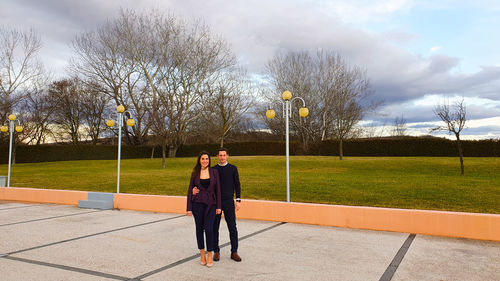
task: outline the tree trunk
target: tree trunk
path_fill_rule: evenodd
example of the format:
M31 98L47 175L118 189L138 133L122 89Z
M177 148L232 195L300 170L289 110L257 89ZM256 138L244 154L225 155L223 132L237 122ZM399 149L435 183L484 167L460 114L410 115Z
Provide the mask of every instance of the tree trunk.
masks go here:
M166 142L163 142L162 145L162 166L163 170L165 168L166 158Z
M153 160L154 156L155 149L155 145L153 144L151 155L151 160Z
M464 171L463 154L461 144L459 136L459 134L456 134L457 142L458 151L460 160L461 170L461 174L462 176L464 175Z
M220 139L220 147L222 148L224 145L224 139L222 136Z
M342 160L343 160L343 139L341 136L339 139L339 159Z
M170 145L169 148L169 152L168 157L170 158L174 158L176 157L177 147L173 145Z
M309 148L309 144L307 136L306 137L304 133L302 136L303 148L303 152L306 156L308 154Z

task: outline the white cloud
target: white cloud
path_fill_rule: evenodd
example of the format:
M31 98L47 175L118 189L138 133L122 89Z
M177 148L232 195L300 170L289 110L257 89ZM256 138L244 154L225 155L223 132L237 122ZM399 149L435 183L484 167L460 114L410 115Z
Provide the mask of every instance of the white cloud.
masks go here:
M323 1L324 8L324 13L331 15L334 15L342 20L342 22L349 23L354 23L358 24L365 23L369 21L386 21L388 17L395 13L400 11L409 10L413 5L412 1L406 0L383 0L379 1L363 0L353 0L349 1L338 0L334 1Z
M442 47L440 46L434 46L430 48L430 52L435 52L439 51Z

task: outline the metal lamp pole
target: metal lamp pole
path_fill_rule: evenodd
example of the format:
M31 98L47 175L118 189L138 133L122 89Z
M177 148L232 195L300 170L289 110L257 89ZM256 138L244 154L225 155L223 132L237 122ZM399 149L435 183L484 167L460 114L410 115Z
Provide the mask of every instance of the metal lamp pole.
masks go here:
M284 91L282 96L283 101L275 101L281 103L283 107L283 117L285 120L286 147L286 175L287 197L287 202L290 202L290 192L289 169L289 119L291 118L293 101L297 99L302 100L303 107L299 109L299 115L302 117L306 117L309 112L305 106L305 102L302 98L298 97L292 98L292 93L289 91ZM266 115L269 119L273 119L275 116L275 111L272 109L267 109Z
M135 125L135 120L131 118L132 117L130 113L131 112L125 111L125 107L121 105L120 105L115 109L117 109L118 121L118 160L117 167L118 165L117 172L117 193L120 193L120 178L121 156L121 140L123 121L123 114L128 113L130 117L126 123L128 124L126 125L131 127ZM106 125L109 127L113 127L115 123L111 118L106 121Z
M0 131L5 132L9 131L10 140L9 141L9 155L8 168L8 172L7 187L10 187L11 170L12 158L13 135L14 130L19 133L23 132L23 128L21 125L19 120L17 120L18 124L19 125L15 126L15 122L17 117L13 114L8 115L9 122L9 126L1 126Z

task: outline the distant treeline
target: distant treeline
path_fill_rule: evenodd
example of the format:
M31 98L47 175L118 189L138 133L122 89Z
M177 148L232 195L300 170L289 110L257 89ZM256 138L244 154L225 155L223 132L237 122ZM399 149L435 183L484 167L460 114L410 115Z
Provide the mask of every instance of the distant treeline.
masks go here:
M343 144L345 156L457 156L456 141L439 138L418 138L400 138L390 139L382 138L345 140ZM15 155L17 163L27 163L57 161L84 160L112 160L117 158L117 145L20 145L16 149ZM245 142L231 143L226 145L231 155L285 155L285 143L280 141L273 142ZM477 140L473 141L462 141L464 156L469 157L500 157L500 140ZM338 156L338 141L329 140L314 144L309 147L308 151L304 151L301 144L297 142L290 142L290 155L315 155ZM133 146L123 145L122 150L122 159L143 158L150 158L152 154L154 158L161 158L161 148L149 146ZM215 155L218 148L218 144L198 144L196 145L183 145L177 152L176 157L194 157L202 150L206 150ZM0 163L8 163L8 146L0 146Z

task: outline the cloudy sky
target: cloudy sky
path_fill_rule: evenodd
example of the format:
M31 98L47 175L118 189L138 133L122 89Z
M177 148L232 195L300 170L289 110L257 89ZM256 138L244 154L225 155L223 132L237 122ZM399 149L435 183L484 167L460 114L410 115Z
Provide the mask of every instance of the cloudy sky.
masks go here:
M277 51L323 49L337 51L351 63L365 68L377 98L385 102L376 114L367 117L364 123L378 125L377 134L383 129L388 133L395 118L403 116L409 126L408 133L415 135L424 135L439 123L433 112L434 105L447 99L451 103L463 98L467 107L467 126L462 133L463 138L500 138L500 37L497 30L500 25L500 1L496 0L330 0L225 0L79 0L1 0L0 11L0 26L24 28L34 27L42 37L44 45L41 55L45 65L59 75L64 75L64 68L72 53L69 45L74 36L83 31L92 29L118 14L120 7L141 12L154 8L188 19L202 19L218 34L222 35L231 45L240 62L252 73L261 74L265 64Z

